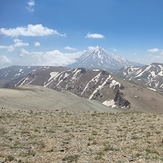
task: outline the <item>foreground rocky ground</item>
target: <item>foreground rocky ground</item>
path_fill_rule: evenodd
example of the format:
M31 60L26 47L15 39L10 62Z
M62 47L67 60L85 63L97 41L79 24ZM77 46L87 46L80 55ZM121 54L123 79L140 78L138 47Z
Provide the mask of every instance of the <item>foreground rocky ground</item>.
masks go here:
M59 110L51 111L53 110L14 110L0 109L0 163L4 162L35 163L69 163L73 162L82 163L126 163L130 162L141 163L159 163L163 162L163 114L158 115L152 114L127 112L109 113L85 112L74 112Z

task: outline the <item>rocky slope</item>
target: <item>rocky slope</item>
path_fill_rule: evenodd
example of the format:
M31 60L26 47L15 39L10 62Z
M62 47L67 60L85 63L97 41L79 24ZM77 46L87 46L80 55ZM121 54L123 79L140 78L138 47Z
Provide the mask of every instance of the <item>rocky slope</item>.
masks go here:
M116 80L114 78L111 74L103 70L96 70L94 71L83 68L73 69L69 69L63 68L58 69L57 67L46 67L48 68L44 68L34 71L33 71L24 77L18 80L14 80L10 85L9 87L14 87L31 84L32 85L38 85L53 89L60 91L64 90L69 91L81 97L83 97L90 100L96 100L108 106L115 107L125 107L129 108L130 106L130 102L129 102L124 98L122 93L121 92L122 88L123 90L123 85Z

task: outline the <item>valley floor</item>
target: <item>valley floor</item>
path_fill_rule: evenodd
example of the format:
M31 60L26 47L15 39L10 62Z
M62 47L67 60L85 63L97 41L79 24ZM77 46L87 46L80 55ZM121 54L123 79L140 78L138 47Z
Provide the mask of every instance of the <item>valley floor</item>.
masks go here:
M82 112L73 112L61 110L16 110L0 109L0 162L38 163L69 163L73 162L82 163L126 163L130 162L141 163L159 163L163 162L163 115L161 114L157 115L153 114L125 112L112 113Z

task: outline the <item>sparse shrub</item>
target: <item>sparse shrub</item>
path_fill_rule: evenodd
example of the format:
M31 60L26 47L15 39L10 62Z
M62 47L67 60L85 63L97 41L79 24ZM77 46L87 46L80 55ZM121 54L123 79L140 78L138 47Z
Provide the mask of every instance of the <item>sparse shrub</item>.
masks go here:
M142 156L139 152L138 154L137 152L136 157L138 157Z
M120 128L117 128L117 131L124 131Z
M156 134L161 134L161 131L156 131Z
M7 133L5 129L4 128L0 128L0 135L3 135Z
M154 154L159 155L159 153L157 151L149 149L148 147L146 150L147 155L148 154Z
M69 131L67 128L65 131L64 129L64 133L68 133Z
M103 151L118 151L118 149L116 148L110 147L112 146L108 146L104 148Z
M28 131L23 130L23 131L20 132L23 134L30 134L30 132Z
M55 133L55 131L50 129L51 130L46 130L46 132L53 133Z
M101 151L99 152L97 152L97 156L94 158L97 160L102 159L102 156L105 154Z
M92 145L94 145L99 144L95 141L93 141Z
M135 140L139 138L136 136L132 136L132 140L133 139Z
M7 158L8 161L13 161L14 159L14 157L10 155L8 155Z
M65 157L61 160L64 161L68 161L66 162L71 163L75 161L76 163L79 157L79 155L72 155L70 156Z
M34 129L34 132L39 132L39 130L38 129Z
M61 142L64 144L69 144L69 142L65 141L66 142Z
M93 131L92 134L93 135L97 135L97 131Z

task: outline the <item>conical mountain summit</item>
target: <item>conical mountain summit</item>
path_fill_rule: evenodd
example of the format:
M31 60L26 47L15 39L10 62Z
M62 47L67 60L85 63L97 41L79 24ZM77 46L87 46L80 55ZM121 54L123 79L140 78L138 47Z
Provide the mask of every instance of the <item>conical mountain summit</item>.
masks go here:
M99 46L97 46L93 48L92 49L85 52L78 58L76 62L68 66L68 67L73 68L80 68L82 67L90 69L103 69L108 71L113 72L118 69L120 69L125 66L136 66L140 65L140 64L129 61L126 59L122 57L115 55L111 53Z

